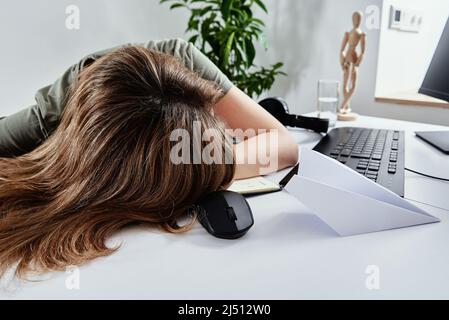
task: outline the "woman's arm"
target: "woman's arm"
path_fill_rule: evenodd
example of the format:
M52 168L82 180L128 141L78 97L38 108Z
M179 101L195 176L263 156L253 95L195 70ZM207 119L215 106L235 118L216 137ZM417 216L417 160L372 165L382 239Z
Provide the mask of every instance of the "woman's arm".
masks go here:
M297 163L298 155L298 147L286 128L254 101L233 85L231 81L199 50L190 43L177 39L174 47L187 48L183 50L174 50L174 52L188 52L184 55L191 58L191 68L203 78L217 83L226 94L217 104L214 109L215 114L224 120L230 129L255 130L255 134L247 131L248 135L244 141L235 146L237 165L236 179L240 179L267 174L287 167ZM276 130L276 133L266 133L256 132L261 129L269 130ZM256 156L257 161L253 161L252 156ZM266 161L267 156L270 161Z
M235 179L242 179L267 174L296 164L298 160L298 145L285 127L265 110L253 100L235 86L234 85L226 94L215 106L214 111L217 116L224 120L227 125L230 129L240 129L248 133L245 140L235 146L235 151L237 163L237 167ZM254 155L258 156L254 160ZM266 129L266 133L262 132Z

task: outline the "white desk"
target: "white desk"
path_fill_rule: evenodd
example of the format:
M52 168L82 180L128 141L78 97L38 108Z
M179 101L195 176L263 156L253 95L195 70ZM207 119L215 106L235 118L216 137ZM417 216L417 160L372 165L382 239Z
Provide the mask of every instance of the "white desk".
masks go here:
M161 299L284 299L335 298L449 298L449 210L449 183L436 181L407 173L405 194L407 198L425 202L445 209L440 209L415 202L421 207L441 219L441 223L345 238L339 237L325 224L293 198L285 193L278 193L249 199L256 221L255 225L245 237L237 241L228 241L212 238L198 224L191 232L184 235L172 235L145 228L127 229L110 242L123 241L122 247L117 253L80 268L80 290L68 290L64 284L69 274L59 273L48 275L49 279L40 283L14 284L16 288L1 292L2 298L56 298L69 299L88 298ZM413 136L412 131L449 129L436 126L365 117L361 117L354 125L379 128L407 130L406 145L406 165L411 168L441 176L449 176L449 157L445 156ZM364 271L370 264L380 267L380 290L367 290L365 283L367 276ZM302 146L312 148L319 140L319 135L299 130L293 132Z

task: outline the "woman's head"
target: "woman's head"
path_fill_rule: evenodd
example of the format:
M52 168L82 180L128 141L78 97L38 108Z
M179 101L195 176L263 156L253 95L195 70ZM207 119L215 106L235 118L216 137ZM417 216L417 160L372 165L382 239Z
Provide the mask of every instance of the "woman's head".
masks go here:
M173 57L140 47L129 46L117 50L101 58L82 71L72 89L59 126L49 139L29 154L13 159L0 159L0 274L18 262L17 273L32 270L58 270L70 265L76 265L113 252L104 242L111 234L129 224L148 223L160 226L171 232L186 231L188 227L178 227L176 221L186 213L191 205L202 195L225 187L232 181L235 165L222 163L175 164L170 158L171 151L176 142L171 140L172 131L182 129L194 136L195 123L200 123L201 131L212 129L222 137L220 147L227 153L231 148L222 124L212 116L211 109L222 94L215 84L202 79L184 67ZM200 139L201 146L208 143Z

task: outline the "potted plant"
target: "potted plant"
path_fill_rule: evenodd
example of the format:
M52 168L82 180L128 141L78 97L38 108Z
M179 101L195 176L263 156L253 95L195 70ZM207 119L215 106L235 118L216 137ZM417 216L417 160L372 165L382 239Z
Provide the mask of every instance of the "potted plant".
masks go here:
M265 25L262 20L253 16L254 7L258 7L267 13L267 9L262 0L161 0L160 3L171 3L170 9L184 8L190 11L190 17L185 31L191 35L188 41L194 44L213 62L222 70L235 85L252 97L260 96L265 91L270 89L278 75L286 75L281 70L283 63L279 62L267 67L254 65L254 60L256 56L255 42L260 41L267 50L263 29Z

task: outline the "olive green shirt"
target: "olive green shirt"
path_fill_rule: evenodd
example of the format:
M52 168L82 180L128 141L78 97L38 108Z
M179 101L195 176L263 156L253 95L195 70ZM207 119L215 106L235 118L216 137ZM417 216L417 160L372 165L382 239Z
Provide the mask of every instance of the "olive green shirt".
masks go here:
M0 118L0 157L12 157L30 152L48 138L57 127L59 123L61 114L67 101L69 88L83 68L97 59L118 47L116 47L88 55L76 64L72 65L63 75L52 84L41 89L35 95L36 104L7 117ZM193 45L181 39L172 39L159 41L150 41L139 45L175 56L189 69L198 73L200 77L217 83L225 93L233 86L230 80L204 55Z

